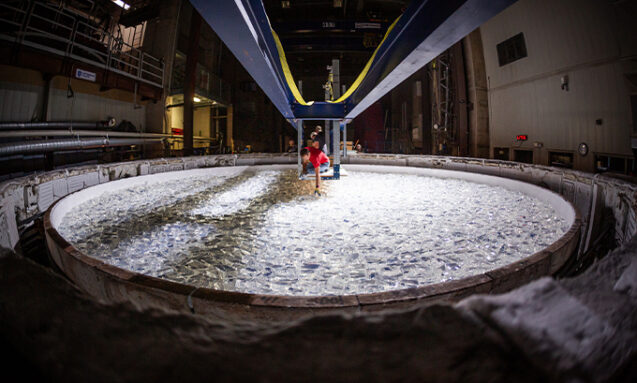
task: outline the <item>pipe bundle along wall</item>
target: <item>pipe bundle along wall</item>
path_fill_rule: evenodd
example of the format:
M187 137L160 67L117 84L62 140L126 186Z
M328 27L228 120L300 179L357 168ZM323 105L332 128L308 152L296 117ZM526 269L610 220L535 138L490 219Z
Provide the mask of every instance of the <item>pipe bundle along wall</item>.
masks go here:
M83 136L88 137L95 137L99 136L108 137L150 138L160 138L183 139L183 136L179 135L156 133L145 133L125 132L113 131L91 130L29 130L25 131L0 131L0 138L7 137L53 137L68 136L79 137ZM194 139L204 141L214 141L214 138L207 137L195 136Z
M105 130L98 130L116 127L115 117L107 120L94 122L78 122L68 121L46 122L10 122L0 123L0 138L51 137L72 137L74 138L47 140L13 142L0 144L0 156L6 156L18 154L50 152L62 150L133 145L140 145L159 142L165 139L183 139L183 136L169 134L128 132ZM214 141L214 138L197 136L193 138L198 141ZM72 130L75 128L85 129L87 130ZM81 137L94 137L92 138L79 138Z
M44 140L29 141L14 143L0 144L0 156L7 156L17 154L49 152L63 150L92 148L97 147L112 147L117 146L140 145L153 143L162 141L162 139L148 139L112 138L79 138L77 139L66 139Z
M93 129L113 128L116 124L115 118L111 118L105 121L89 122L59 121L51 122L8 122L0 123L0 130L17 130L40 129L76 128Z

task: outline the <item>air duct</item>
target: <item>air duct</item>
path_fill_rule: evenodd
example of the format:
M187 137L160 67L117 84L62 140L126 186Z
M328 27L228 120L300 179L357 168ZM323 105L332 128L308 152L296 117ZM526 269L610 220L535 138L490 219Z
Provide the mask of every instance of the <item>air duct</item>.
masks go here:
M111 131L89 130L75 130L71 131L67 130L14 130L10 131L0 131L0 138L48 137L96 137L100 136L104 138L111 137L134 138L161 139L159 138L183 139L183 136L177 135L157 133L141 133L127 132ZM215 139L210 137L196 136L195 135L194 140L199 141L215 141Z

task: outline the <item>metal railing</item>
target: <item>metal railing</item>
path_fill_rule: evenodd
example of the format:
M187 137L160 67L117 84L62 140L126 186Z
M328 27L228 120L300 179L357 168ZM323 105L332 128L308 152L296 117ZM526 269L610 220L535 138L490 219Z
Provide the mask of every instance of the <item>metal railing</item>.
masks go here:
M158 87L163 88L164 60L159 59L132 46L103 28L92 26L84 19L79 16L67 13L63 10L40 2L30 1L23 1L16 3L0 3L0 39L66 57L114 72Z
M223 103L230 103L231 97L231 88L230 84L220 78L220 77L206 69L206 67L198 63L197 66L195 91L198 94ZM185 67L186 61L182 53L182 58L176 57L173 63L173 70L170 94L178 94L183 92L185 77Z

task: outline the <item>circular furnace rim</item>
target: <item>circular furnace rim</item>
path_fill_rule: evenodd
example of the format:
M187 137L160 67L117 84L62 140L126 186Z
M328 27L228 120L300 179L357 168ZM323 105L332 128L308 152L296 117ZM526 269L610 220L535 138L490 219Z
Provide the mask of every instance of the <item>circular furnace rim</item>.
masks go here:
M385 305L411 301L455 300L478 293L495 293L507 291L524 284L538 277L554 274L574 252L577 246L581 224L580 214L571 203L558 194L548 189L542 190L556 196L573 210L574 218L570 228L557 240L545 248L527 257L496 269L464 278L412 288L364 294L309 296L294 296L247 293L196 287L138 273L111 265L83 253L66 240L51 223L51 213L59 203L75 193L70 194L58 200L48 208L44 217L44 224L48 247L55 262L66 275L82 288L89 290L86 284L91 282L104 283L105 279L125 284L126 292L121 294L131 299L139 298L139 293L143 294L145 290L160 291L180 297L178 309L183 309L184 298L188 308L194 312L192 301L196 299L198 304L230 303L257 307L311 309ZM388 166L369 164L368 166L403 169L411 166ZM485 175L509 180L517 183L538 186L522 181L509 178ZM454 173L464 173L477 176L485 176L484 174L462 171L448 170ZM113 293L104 291L102 298L122 298L109 296Z

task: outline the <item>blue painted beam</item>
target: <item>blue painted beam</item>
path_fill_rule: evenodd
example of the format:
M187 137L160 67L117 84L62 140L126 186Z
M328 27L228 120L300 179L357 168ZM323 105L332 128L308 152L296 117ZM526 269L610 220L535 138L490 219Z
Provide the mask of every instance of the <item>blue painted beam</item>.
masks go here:
M312 105L301 105L295 99L286 79L268 18L261 0L192 0L193 4L286 118L290 120L295 118L308 119L352 119L396 86L483 23L517 0L413 0L378 50L368 72L358 87L343 103L335 104L316 102Z
M265 43L262 35L263 31L259 28L255 28L256 22L251 7L246 8L241 0L234 1L230 0L191 0L191 3L240 62L286 119L295 118L290 105L291 93L279 74L280 63L277 54L275 62L270 55L265 54L264 49ZM266 30L271 36L270 30Z
M367 75L355 92L345 101L348 105L347 119L353 119L392 89L485 22L518 0L422 0L412 2L380 48Z
M315 102L311 105L307 106L296 103L291 104L293 111L296 118L307 119L325 120L326 119L343 119L346 115L346 104L341 103Z

